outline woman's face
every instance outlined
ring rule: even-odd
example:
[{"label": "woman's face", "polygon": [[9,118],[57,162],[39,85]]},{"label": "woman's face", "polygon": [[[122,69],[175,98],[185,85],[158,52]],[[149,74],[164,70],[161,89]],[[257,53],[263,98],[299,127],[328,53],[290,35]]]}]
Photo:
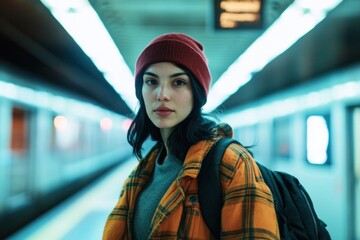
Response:
[{"label": "woman's face", "polygon": [[184,70],[169,62],[161,62],[150,65],[145,71],[143,77],[143,81],[142,94],[145,104],[146,111],[148,116],[154,125],[161,129],[171,129],[184,120],[190,113],[193,107],[193,94],[190,79]]}]

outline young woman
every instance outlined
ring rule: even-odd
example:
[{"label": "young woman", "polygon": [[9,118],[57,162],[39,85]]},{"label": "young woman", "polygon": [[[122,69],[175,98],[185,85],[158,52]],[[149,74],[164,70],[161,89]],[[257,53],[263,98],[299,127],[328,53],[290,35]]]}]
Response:
[{"label": "young woman", "polygon": [[[128,141],[133,147],[133,153],[141,160],[124,184],[119,201],[108,218],[104,231],[103,239],[213,239],[214,237],[205,223],[201,213],[207,209],[202,209],[198,201],[198,185],[197,178],[203,159],[217,139],[225,137],[232,137],[232,130],[228,124],[218,124],[202,115],[201,108],[206,102],[211,79],[202,45],[194,39],[184,34],[173,33],[162,35],[150,42],[140,55],[136,64],[135,79],[136,95],[141,105],[128,132]],[[231,144],[224,154],[220,168],[221,183],[224,195],[221,220],[221,239],[279,239],[279,233],[273,201],[270,190],[263,181],[261,174],[253,159],[246,149],[237,144]],[[142,157],[142,145],[150,136],[156,143],[146,156]]]}]

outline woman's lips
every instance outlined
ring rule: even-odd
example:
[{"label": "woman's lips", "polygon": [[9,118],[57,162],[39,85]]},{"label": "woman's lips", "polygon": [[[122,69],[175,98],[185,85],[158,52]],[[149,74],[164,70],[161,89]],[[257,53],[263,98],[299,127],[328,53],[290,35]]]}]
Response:
[{"label": "woman's lips", "polygon": [[165,107],[161,106],[163,107],[159,107],[154,110],[155,113],[160,116],[164,117],[169,115],[175,111],[169,108]]}]

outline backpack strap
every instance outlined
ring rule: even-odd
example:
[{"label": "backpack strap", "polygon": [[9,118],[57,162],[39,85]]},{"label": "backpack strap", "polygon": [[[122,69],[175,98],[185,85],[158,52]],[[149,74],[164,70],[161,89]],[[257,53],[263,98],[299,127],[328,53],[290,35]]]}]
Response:
[{"label": "backpack strap", "polygon": [[208,153],[203,160],[201,168],[199,173],[198,180],[198,193],[201,210],[203,216],[206,224],[209,228],[212,233],[220,240],[221,228],[221,212],[223,204],[223,195],[220,178],[219,169],[220,164],[224,153],[228,146],[232,143],[238,143],[237,141],[231,138],[221,138],[216,141]]},{"label": "backpack strap", "polygon": [[279,229],[282,236],[283,235],[288,236],[288,230],[287,228],[283,228],[283,226],[286,226],[287,219],[286,219],[284,211],[284,204],[282,200],[282,196],[279,189],[277,182],[274,175],[274,172],[266,167],[257,162],[256,163],[257,165],[267,186],[268,186],[272,194],[275,209],[278,222]]},{"label": "backpack strap", "polygon": [[[223,203],[223,195],[220,178],[219,167],[225,151],[230,144],[233,143],[241,144],[237,141],[231,138],[221,138],[216,141],[208,153],[203,160],[198,179],[198,194],[202,215],[206,224],[214,235],[220,240],[221,226],[221,214]],[[278,215],[282,210],[283,205],[282,198],[271,170],[256,162],[264,179],[264,180],[271,190],[276,190],[273,194],[275,207],[278,217],[283,221],[285,221],[283,215]]]},{"label": "backpack strap", "polygon": [[256,163],[261,173],[264,180],[264,181],[271,191],[273,196],[274,204],[278,220],[279,218],[283,221],[285,220],[280,218],[283,218],[283,216],[280,216],[278,213],[283,211],[284,204],[283,203],[280,191],[279,190],[278,186],[274,177],[274,172],[261,164],[257,162]]}]

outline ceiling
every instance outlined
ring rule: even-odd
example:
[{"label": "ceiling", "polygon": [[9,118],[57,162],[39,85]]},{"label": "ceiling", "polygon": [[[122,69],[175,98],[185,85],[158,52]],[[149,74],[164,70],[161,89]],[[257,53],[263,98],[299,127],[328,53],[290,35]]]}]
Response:
[{"label": "ceiling", "polygon": [[[279,16],[293,0],[274,0],[264,1],[264,27],[259,29],[215,30],[213,26],[213,1],[207,0],[90,0],[91,4],[108,30],[129,68],[133,71],[136,59],[147,43],[160,34],[171,32],[179,32],[191,35],[203,44],[214,83],[221,75]],[[123,115],[131,115],[131,111],[120,97],[105,80],[101,73],[84,53],[38,0],[1,0],[0,5],[0,65],[16,67],[25,73],[34,75],[43,84],[50,84],[74,92],[91,101]],[[241,105],[292,86],[306,82],[321,74],[349,65],[360,60],[360,8],[358,0],[345,0],[324,21],[285,52],[271,62],[261,71],[254,74],[253,79],[241,88],[221,105],[222,112],[230,111]]]},{"label": "ceiling", "polygon": [[0,0],[0,69],[5,69],[13,71],[23,76],[26,81],[35,82],[39,87],[48,86],[54,87],[75,94],[82,99],[104,107],[110,110],[124,115],[131,114],[131,111],[111,86],[107,83],[102,74],[93,63],[57,21],[53,17],[49,11],[37,0]]},{"label": "ceiling", "polygon": [[213,80],[216,81],[220,76],[266,29],[288,6],[294,0],[276,0],[266,1],[266,7],[264,11],[264,27],[260,29],[228,30],[214,30],[213,15],[213,0],[154,0],[150,1],[144,0],[90,0],[90,2],[109,31],[130,69],[134,71],[135,62],[141,51],[150,41],[159,35],[170,32],[178,32],[188,34],[201,42],[204,46],[205,53],[208,58],[209,66]]}]

